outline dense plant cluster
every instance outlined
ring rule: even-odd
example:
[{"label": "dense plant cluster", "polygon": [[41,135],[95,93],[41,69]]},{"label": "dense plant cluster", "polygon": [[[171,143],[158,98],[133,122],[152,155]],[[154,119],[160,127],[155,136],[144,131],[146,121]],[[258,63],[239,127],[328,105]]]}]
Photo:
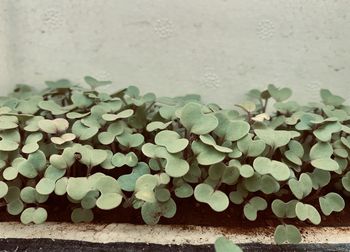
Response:
[{"label": "dense plant cluster", "polygon": [[[323,216],[342,211],[345,206],[344,197],[350,195],[350,173],[348,164],[350,149],[350,107],[344,104],[344,99],[326,90],[321,90],[322,103],[313,103],[303,106],[294,101],[288,101],[292,90],[271,85],[264,91],[252,90],[248,93],[249,101],[241,103],[230,109],[223,109],[215,104],[203,104],[197,94],[173,98],[158,98],[152,93],[141,95],[136,87],[132,86],[112,94],[95,91],[99,86],[111,83],[85,76],[89,88],[83,88],[64,79],[54,82],[46,82],[48,88],[39,92],[26,85],[19,85],[10,96],[0,98],[0,207],[6,207],[8,214],[19,215],[22,223],[42,223],[48,218],[45,203],[51,195],[67,197],[68,203],[75,206],[71,214],[72,222],[90,222],[94,219],[93,208],[107,210],[119,207],[132,207],[139,210],[146,224],[156,224],[161,217],[172,218],[176,212],[176,198],[194,197],[197,201],[209,205],[215,212],[225,211],[232,204],[241,205],[245,218],[254,222],[261,211],[271,208],[274,214],[282,223],[276,227],[275,241],[296,243],[301,240],[300,231],[287,219],[296,219],[319,225]],[[119,169],[128,172],[114,176],[111,172]]]}]

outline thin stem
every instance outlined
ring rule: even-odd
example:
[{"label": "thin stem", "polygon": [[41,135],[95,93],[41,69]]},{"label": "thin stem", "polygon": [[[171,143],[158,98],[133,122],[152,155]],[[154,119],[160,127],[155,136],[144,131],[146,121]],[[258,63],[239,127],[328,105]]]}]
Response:
[{"label": "thin stem", "polygon": [[126,107],[128,105],[124,97],[122,95],[120,98],[121,100],[124,104]]},{"label": "thin stem", "polygon": [[89,177],[90,176],[92,172],[92,168],[94,168],[92,166],[88,166],[87,173],[86,177]]},{"label": "thin stem", "polygon": [[158,158],[156,158],[156,160],[161,172],[165,171],[164,170],[164,168],[162,164],[160,159]]},{"label": "thin stem", "polygon": [[155,103],[156,102],[152,102],[145,110],[145,112],[148,112],[152,107]]},{"label": "thin stem", "polygon": [[267,108],[268,100],[268,99],[263,100],[265,101],[263,107],[263,113],[265,113]]},{"label": "thin stem", "polygon": [[234,105],[240,108],[246,112],[247,114],[247,120],[249,124],[251,124],[251,120],[252,116],[251,112],[249,111],[241,105],[240,104],[236,104]]},{"label": "thin stem", "polygon": [[111,147],[113,153],[116,153],[117,151],[117,147],[115,142],[112,142]]}]

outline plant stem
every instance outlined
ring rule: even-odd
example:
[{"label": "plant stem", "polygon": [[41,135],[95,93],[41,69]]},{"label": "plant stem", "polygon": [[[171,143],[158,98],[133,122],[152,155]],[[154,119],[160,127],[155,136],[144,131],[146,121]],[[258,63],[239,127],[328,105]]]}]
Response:
[{"label": "plant stem", "polygon": [[156,160],[160,169],[161,172],[164,172],[164,168],[162,164],[160,159],[158,158],[156,158]]},{"label": "plant stem", "polygon": [[112,142],[111,147],[113,153],[116,153],[117,151],[117,147],[115,142]]},{"label": "plant stem", "polygon": [[91,174],[93,166],[92,168],[92,166],[88,166],[87,173],[86,177],[89,177]]},{"label": "plant stem", "polygon": [[265,101],[263,107],[263,113],[267,112],[266,111],[267,106],[268,102],[268,99],[263,100]]}]

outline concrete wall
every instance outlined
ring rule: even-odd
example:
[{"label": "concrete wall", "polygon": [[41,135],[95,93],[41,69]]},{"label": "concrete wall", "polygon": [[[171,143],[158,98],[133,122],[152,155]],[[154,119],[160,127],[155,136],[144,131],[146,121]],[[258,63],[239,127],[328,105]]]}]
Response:
[{"label": "concrete wall", "polygon": [[43,87],[44,80],[53,80],[64,77],[81,82],[84,75],[91,75],[97,78],[113,80],[116,85],[108,88],[114,90],[131,84],[140,86],[143,91],[154,91],[160,95],[177,95],[194,92],[200,93],[206,101],[213,101],[226,106],[233,106],[249,88],[263,87],[270,83],[280,86],[288,86],[295,89],[295,97],[304,100],[317,99],[319,87],[327,87],[348,98],[350,85],[350,0],[167,0],[0,0],[0,94],[4,94],[10,90],[15,83],[28,83]]}]

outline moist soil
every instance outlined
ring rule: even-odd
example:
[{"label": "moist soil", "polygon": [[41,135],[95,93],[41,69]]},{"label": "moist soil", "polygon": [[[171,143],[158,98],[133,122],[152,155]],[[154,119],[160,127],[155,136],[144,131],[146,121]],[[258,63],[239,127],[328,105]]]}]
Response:
[{"label": "moist soil", "polygon": [[[219,227],[241,229],[251,229],[255,227],[274,227],[281,224],[280,220],[273,214],[270,208],[264,211],[258,212],[258,217],[256,221],[250,221],[245,218],[243,212],[243,204],[239,205],[231,204],[224,212],[216,212],[211,209],[209,205],[196,201],[194,197],[183,199],[173,197],[176,203],[177,207],[176,215],[169,219],[161,217],[159,224],[178,225],[189,225]],[[117,223],[144,224],[141,215],[140,209],[134,209],[131,207],[126,208],[120,206],[115,209],[107,211],[98,209],[98,208],[93,209],[94,215],[94,223],[101,224]],[[39,205],[48,211],[48,221],[61,222],[71,222],[71,213],[74,208],[80,207],[80,204],[74,204],[70,202],[63,196],[58,196],[51,194],[47,202]],[[333,227],[350,226],[350,204],[346,204],[346,208],[338,214],[334,212],[328,217],[322,215],[322,220],[320,226],[329,226]],[[334,185],[330,184],[322,189],[324,191],[318,191],[305,198],[303,202],[313,205],[321,212],[318,206],[318,197],[337,190]],[[97,168],[94,172],[102,172],[109,176],[116,177],[130,172],[129,169],[124,167],[112,170],[106,170],[100,167],[96,167]],[[19,221],[19,216],[12,216],[7,213],[6,207],[0,205],[0,222],[13,221]],[[315,226],[307,221],[303,222],[296,219],[283,219],[286,224],[293,224],[299,227]],[[253,196],[260,196],[266,199],[269,206],[273,200],[270,196],[256,192]],[[85,168],[77,167],[74,176],[85,176]],[[223,185],[222,191],[228,194],[231,190]],[[281,199],[286,202],[293,198],[284,195]],[[349,198],[345,197],[347,202]]]},{"label": "moist soil", "polygon": [[[161,217],[159,224],[182,225],[210,226],[215,227],[236,228],[248,229],[256,227],[269,227],[278,225],[280,222],[269,209],[258,213],[258,217],[256,221],[249,221],[244,217],[242,207],[231,204],[229,208],[223,212],[218,213],[212,210],[208,205],[199,203],[193,198],[187,199],[176,199],[177,209],[176,215],[170,219]],[[131,207],[125,208],[121,206],[115,209],[107,211],[98,209],[94,209],[94,223],[102,224],[117,223],[144,224],[141,216],[140,209],[135,210]],[[46,208],[49,214],[48,221],[61,222],[71,222],[70,214],[72,210],[78,206],[74,205],[70,206],[68,201],[63,197],[53,196],[42,206]],[[341,213],[333,213],[327,217],[323,217],[320,226],[334,226],[338,227],[345,226],[350,226],[350,206],[348,206]],[[0,209],[0,222],[13,221],[19,221],[19,216],[12,216],[7,213],[5,206]],[[293,219],[285,219],[285,223],[293,224],[300,227],[313,226],[311,223],[303,222]],[[64,207],[68,205],[69,207]]]},{"label": "moist soil", "polygon": [[[69,252],[73,251],[78,252],[136,252],[134,251],[151,252],[163,251],[170,252],[214,252],[214,245],[192,245],[188,244],[180,245],[167,245],[136,243],[117,243],[99,244],[81,241],[63,240],[41,239],[0,239],[0,252],[35,252],[40,251],[63,252]],[[290,244],[278,245],[253,243],[239,244],[243,251],[262,252],[268,251],[273,252],[285,252],[298,251],[317,252],[321,251],[326,252],[348,252],[350,248],[349,244],[300,244],[294,245]]]}]

